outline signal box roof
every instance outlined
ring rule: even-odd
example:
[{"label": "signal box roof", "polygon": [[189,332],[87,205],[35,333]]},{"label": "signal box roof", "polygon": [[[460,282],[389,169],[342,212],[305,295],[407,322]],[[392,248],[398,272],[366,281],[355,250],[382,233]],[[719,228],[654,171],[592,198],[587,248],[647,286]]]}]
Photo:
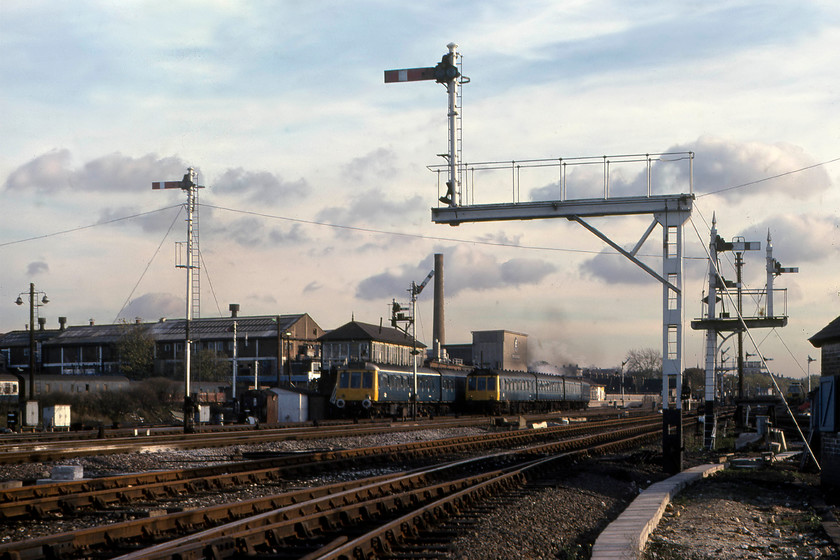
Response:
[{"label": "signal box roof", "polygon": [[815,347],[820,348],[824,343],[840,341],[840,317],[838,317],[817,333],[807,340]]},{"label": "signal box roof", "polygon": [[[404,346],[412,346],[413,342],[412,338],[402,331],[394,328],[364,323],[354,320],[321,336],[318,340],[322,342],[357,341],[363,340],[387,343]],[[417,348],[424,348],[427,346],[417,340],[416,344]]]}]

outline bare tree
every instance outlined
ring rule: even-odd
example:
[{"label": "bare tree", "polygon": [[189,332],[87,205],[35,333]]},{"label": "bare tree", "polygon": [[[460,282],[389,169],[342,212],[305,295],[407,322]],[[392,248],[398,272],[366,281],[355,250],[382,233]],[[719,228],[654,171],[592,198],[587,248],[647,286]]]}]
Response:
[{"label": "bare tree", "polygon": [[625,357],[626,371],[639,374],[643,377],[654,377],[661,374],[662,368],[662,362],[661,353],[657,350],[650,348],[643,348],[639,349],[630,349]]},{"label": "bare tree", "polygon": [[154,354],[154,340],[148,332],[145,325],[124,323],[120,326],[121,334],[116,343],[116,351],[119,361],[120,372],[130,379],[138,380],[149,377],[153,374]]}]

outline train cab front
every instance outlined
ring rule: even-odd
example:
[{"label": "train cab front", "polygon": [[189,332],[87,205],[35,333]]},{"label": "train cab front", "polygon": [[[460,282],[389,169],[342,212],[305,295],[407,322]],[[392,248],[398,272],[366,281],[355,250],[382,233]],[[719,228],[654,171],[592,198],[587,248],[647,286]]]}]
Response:
[{"label": "train cab front", "polygon": [[339,414],[354,417],[366,417],[371,414],[373,406],[378,400],[378,392],[376,371],[362,367],[348,368],[339,370],[337,378],[334,405],[340,410]]},{"label": "train cab front", "polygon": [[499,375],[497,371],[476,369],[467,376],[467,383],[465,396],[467,407],[472,410],[478,413],[491,413],[498,408],[500,399]]}]

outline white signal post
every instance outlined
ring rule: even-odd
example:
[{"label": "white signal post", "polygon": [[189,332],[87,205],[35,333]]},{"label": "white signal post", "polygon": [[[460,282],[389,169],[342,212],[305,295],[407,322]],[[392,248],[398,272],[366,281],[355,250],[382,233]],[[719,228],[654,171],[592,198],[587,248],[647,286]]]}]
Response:
[{"label": "white signal post", "polygon": [[187,249],[186,266],[176,265],[178,267],[187,269],[185,336],[185,347],[184,352],[185,374],[184,421],[184,433],[191,433],[195,430],[193,420],[194,406],[191,398],[190,385],[191,348],[190,323],[193,317],[193,292],[194,276],[197,272],[198,265],[193,262],[194,238],[194,214],[197,204],[197,189],[205,187],[195,184],[196,174],[194,168],[189,168],[181,181],[152,182],[152,190],[180,188],[187,193]]},{"label": "white signal post", "polygon": [[448,53],[443,56],[440,63],[433,67],[414,68],[408,69],[386,70],[384,74],[385,83],[432,80],[445,85],[448,93],[448,139],[449,149],[447,154],[448,170],[447,193],[439,200],[451,207],[461,206],[461,186],[459,176],[459,164],[458,121],[460,114],[458,102],[458,90],[461,85],[469,82],[469,78],[462,76],[458,68],[458,61],[457,44],[453,42],[447,45]]}]

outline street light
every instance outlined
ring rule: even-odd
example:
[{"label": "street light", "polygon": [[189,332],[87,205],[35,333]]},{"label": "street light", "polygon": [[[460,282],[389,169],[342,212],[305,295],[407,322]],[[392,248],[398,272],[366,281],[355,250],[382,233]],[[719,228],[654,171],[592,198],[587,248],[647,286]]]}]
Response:
[{"label": "street light", "polygon": [[[29,399],[34,401],[34,381],[35,359],[35,333],[34,328],[36,307],[37,308],[50,302],[45,292],[35,292],[34,283],[30,283],[30,288],[28,293],[30,305],[29,338],[29,375],[30,379],[29,384]],[[21,292],[15,302],[19,306],[24,304],[22,296],[27,294],[27,292]],[[36,296],[43,294],[40,304]]]},{"label": "street light", "polygon": [[[292,386],[292,381],[291,376],[292,376],[290,359],[291,361],[291,349],[292,341],[291,343],[292,332],[287,331],[282,333],[281,337],[285,342],[284,346],[286,347],[280,350],[285,354],[285,367],[287,375],[288,383],[288,387],[291,388]],[[279,378],[278,380],[278,386],[279,384]]]},{"label": "street light", "polygon": [[809,394],[811,390],[810,369],[810,364],[815,361],[817,360],[809,356],[807,358],[807,370],[808,388],[808,392]]},{"label": "street light", "polygon": [[621,362],[620,371],[620,392],[621,396],[622,408],[626,407],[625,406],[624,383],[624,366],[627,364],[628,360],[624,360],[626,361]]}]

